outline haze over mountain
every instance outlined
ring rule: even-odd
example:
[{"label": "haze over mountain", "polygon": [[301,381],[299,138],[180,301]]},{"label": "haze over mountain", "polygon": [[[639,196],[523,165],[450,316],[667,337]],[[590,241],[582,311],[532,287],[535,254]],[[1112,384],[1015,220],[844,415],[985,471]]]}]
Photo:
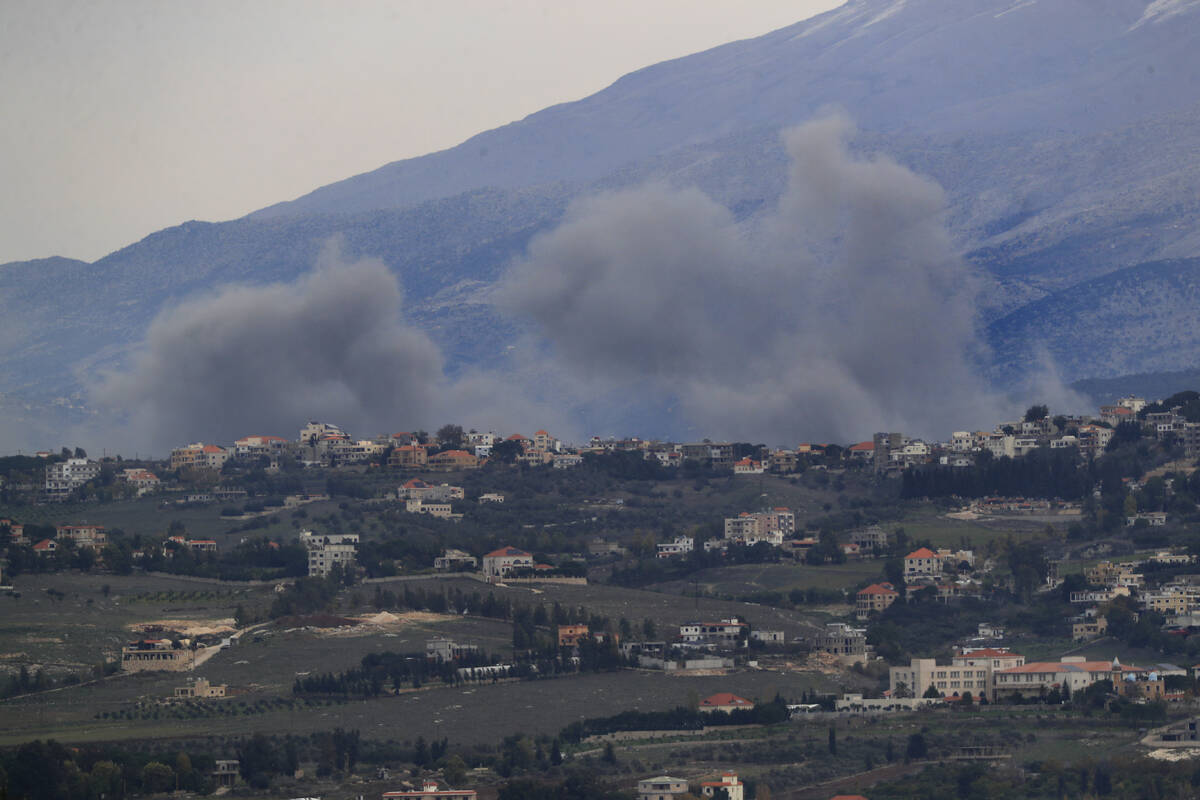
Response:
[{"label": "haze over mountain", "polygon": [[[536,385],[529,416],[575,402],[574,423],[585,431],[731,435],[828,437],[921,419],[886,413],[907,368],[922,395],[985,396],[916,367],[916,353],[879,356],[910,359],[893,383],[877,385],[860,376],[870,368],[777,310],[778,320],[757,318],[739,303],[774,284],[800,307],[821,298],[829,328],[865,332],[864,348],[917,324],[943,327],[962,347],[934,351],[947,367],[966,357],[1002,391],[1042,367],[1048,355],[1066,380],[1195,367],[1200,358],[1200,107],[1200,0],[856,0],[810,21],[632,73],[590,98],[550,108],[436,154],[392,164],[228,223],[189,223],[154,234],[93,264],[54,258],[0,266],[0,384],[7,421],[0,438],[4,448],[53,445],[64,421],[107,426],[93,394],[102,370],[139,377],[132,353],[160,311],[226,284],[305,283],[329,237],[338,235],[343,259],[378,258],[399,280],[405,303],[402,321],[440,349],[444,386],[463,422],[475,422],[465,398],[484,403],[505,389],[495,375],[517,372]],[[746,349],[765,339],[780,361],[793,351],[808,364],[826,363],[848,394],[806,395],[803,370],[738,372],[735,358],[724,373],[672,394],[662,381],[673,352],[694,371],[708,368],[681,344],[642,368],[646,394],[605,404],[580,374],[624,358],[570,346],[588,335],[565,329],[514,289],[587,208],[571,201],[600,194],[645,203],[648,182],[666,207],[692,196],[678,229],[688,231],[693,210],[728,216],[730,257],[707,273],[718,287],[729,271],[776,276],[721,304],[666,284],[638,309],[660,322],[641,335],[669,339],[682,304],[692,298],[711,327]],[[819,197],[845,212],[830,224],[849,226],[874,203],[897,212],[905,203],[892,194],[846,188],[860,174],[872,185],[923,186],[928,178],[945,190],[945,215],[931,194],[920,244],[903,244],[941,267],[918,273],[931,289],[892,309],[864,299],[863,287],[889,286],[891,246],[907,233],[887,230],[860,270],[848,243],[807,234],[799,265],[775,274],[785,233],[821,215]],[[830,106],[840,108],[861,130],[810,140],[810,147],[785,149],[781,130],[826,115]],[[974,321],[942,303],[977,282],[981,290]],[[828,400],[848,416],[787,421]],[[249,377],[210,401],[232,403],[257,389]],[[449,407],[424,399],[419,423],[438,425]],[[778,397],[772,409],[741,402],[738,379],[745,391]],[[196,363],[191,375],[205,382],[222,366]],[[823,162],[839,183],[813,188]],[[214,438],[230,432],[204,428],[178,435]],[[605,254],[600,263],[622,275],[621,258]],[[296,421],[285,414],[269,432],[290,431]],[[656,251],[657,264],[676,263],[670,248]],[[720,422],[749,417],[766,420],[759,426]],[[299,381],[292,391],[330,397]],[[814,276],[827,276],[829,290],[812,290]],[[381,410],[356,422],[384,425]],[[633,304],[635,292],[609,297]],[[563,273],[564,260],[541,277]]]}]

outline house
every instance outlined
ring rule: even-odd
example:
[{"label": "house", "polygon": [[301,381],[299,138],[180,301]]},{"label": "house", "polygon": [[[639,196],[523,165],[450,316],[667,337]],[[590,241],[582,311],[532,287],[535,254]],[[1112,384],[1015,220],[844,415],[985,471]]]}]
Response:
[{"label": "house", "polygon": [[439,485],[434,485],[419,479],[414,478],[401,485],[397,491],[397,499],[402,500],[411,500],[441,502],[464,499],[465,495],[464,488],[443,483]]},{"label": "house", "polygon": [[229,453],[226,449],[216,445],[200,443],[194,443],[172,451],[170,459],[170,466],[171,470],[188,469],[211,470],[218,471],[222,468],[229,457]]},{"label": "house", "polygon": [[212,685],[208,679],[198,677],[189,682],[187,686],[175,688],[173,697],[178,699],[191,698],[204,699],[223,698],[227,696],[227,685]]},{"label": "house", "polygon": [[395,791],[382,793],[382,797],[386,799],[391,798],[403,798],[407,800],[477,800],[477,792],[473,790],[440,788],[436,781],[425,779],[420,790]]},{"label": "house", "polygon": [[667,776],[660,776],[641,780],[637,783],[638,800],[673,800],[689,792],[689,785],[687,779],[674,778]]},{"label": "house", "polygon": [[922,578],[936,578],[941,576],[942,568],[942,562],[937,553],[925,547],[923,547],[906,555],[904,559],[904,576],[906,581]]},{"label": "house", "polygon": [[107,536],[104,526],[92,525],[62,525],[56,527],[56,540],[70,540],[78,548],[88,548],[94,550],[101,550],[107,543]]},{"label": "house", "polygon": [[761,461],[754,460],[747,457],[735,462],[733,468],[735,475],[747,475],[764,474],[765,468]]},{"label": "house", "polygon": [[441,571],[470,570],[477,568],[478,560],[464,551],[452,548],[444,550],[443,555],[434,559],[434,569]]},{"label": "house", "polygon": [[424,467],[428,459],[427,449],[424,445],[416,444],[408,444],[394,447],[389,455],[388,466],[392,468],[403,469],[415,469]]},{"label": "house", "polygon": [[778,645],[786,644],[786,634],[780,630],[752,630],[750,636],[752,641],[759,642],[763,644]]},{"label": "house", "polygon": [[725,797],[729,800],[744,800],[744,786],[733,772],[725,772],[718,781],[703,781],[700,785],[702,797],[715,798],[718,790],[723,791]]},{"label": "house", "polygon": [[440,519],[459,520],[464,516],[460,513],[454,513],[451,503],[442,501],[410,499],[406,501],[405,510],[410,513],[426,514]]},{"label": "house", "polygon": [[57,550],[57,544],[54,540],[44,539],[34,544],[33,547],[34,552],[40,555],[53,555]]},{"label": "house", "polygon": [[144,639],[122,647],[121,670],[127,672],[158,671],[185,671],[191,669],[194,663],[194,655],[190,649],[180,646],[167,639]]},{"label": "house", "polygon": [[214,769],[210,774],[218,788],[226,788],[235,786],[240,779],[240,761],[235,759],[220,759],[215,761]]},{"label": "house", "polygon": [[582,640],[589,636],[589,627],[586,625],[577,624],[573,625],[557,625],[557,631],[558,647],[574,647]]},{"label": "house", "polygon": [[506,577],[514,571],[524,569],[533,569],[534,561],[531,554],[514,547],[504,547],[484,555],[482,562],[482,569],[484,576],[490,579]]},{"label": "house", "polygon": [[348,569],[353,567],[356,559],[359,536],[355,534],[339,534],[327,535],[315,534],[307,530],[299,532],[299,542],[308,550],[309,577],[327,577],[335,565],[339,564]]},{"label": "house", "polygon": [[426,468],[431,470],[442,471],[470,470],[478,468],[479,460],[475,455],[464,450],[448,450],[429,456],[426,460]]},{"label": "house", "polygon": [[1083,641],[1099,637],[1105,635],[1107,630],[1107,621],[1105,616],[1098,616],[1093,619],[1085,619],[1074,623],[1072,627],[1072,636],[1074,641]]},{"label": "house", "polygon": [[857,545],[864,550],[870,551],[887,549],[889,541],[888,533],[878,526],[873,525],[868,527],[854,530],[847,535],[850,542]]},{"label": "house", "polygon": [[479,496],[478,501],[480,503],[503,504],[505,501],[505,495],[498,493],[484,493]]},{"label": "house", "polygon": [[7,528],[10,536],[9,543],[16,546],[24,545],[28,543],[24,534],[24,525],[13,520],[5,518],[0,518],[0,530]]},{"label": "house", "polygon": [[1126,523],[1127,527],[1133,527],[1140,521],[1144,520],[1150,527],[1158,527],[1166,525],[1167,517],[1167,512],[1142,512],[1126,518]]},{"label": "house", "polygon": [[888,608],[899,598],[899,594],[890,583],[877,583],[869,586],[856,593],[856,619],[865,620],[873,613],[880,613]]},{"label": "house", "polygon": [[446,662],[458,660],[465,656],[478,651],[478,645],[460,644],[444,638],[436,638],[426,642],[426,659]]},{"label": "house", "polygon": [[702,646],[710,645],[740,647],[744,646],[749,633],[749,625],[736,619],[727,619],[714,622],[690,622],[680,626],[680,637],[685,645]]},{"label": "house", "polygon": [[844,623],[831,623],[826,625],[825,630],[811,639],[813,649],[839,656],[844,663],[850,664],[867,661],[868,657],[866,638],[866,630],[854,628]]},{"label": "house", "polygon": [[160,481],[154,473],[145,469],[134,468],[123,470],[120,479],[128,485],[137,490],[139,496],[153,491],[159,487]]},{"label": "house", "polygon": [[694,538],[686,536],[678,536],[671,542],[657,544],[657,558],[667,558],[675,556],[684,555],[693,551],[694,547]]},{"label": "house", "polygon": [[700,701],[698,708],[701,713],[710,713],[718,711],[730,712],[738,710],[748,710],[754,708],[754,702],[731,693],[726,692],[715,694]]}]

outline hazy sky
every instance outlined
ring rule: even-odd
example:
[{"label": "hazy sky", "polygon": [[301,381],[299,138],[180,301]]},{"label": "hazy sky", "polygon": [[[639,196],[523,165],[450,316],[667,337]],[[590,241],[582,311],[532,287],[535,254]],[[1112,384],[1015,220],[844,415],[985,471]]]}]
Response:
[{"label": "hazy sky", "polygon": [[0,4],[0,178],[0,262],[57,255],[93,260],[157,230],[190,219],[225,220],[392,161],[444,148],[555,103],[583,98],[637,68],[785,26],[840,4],[839,0],[607,0],[601,3],[566,0],[397,0],[236,2],[139,0],[3,0]]}]

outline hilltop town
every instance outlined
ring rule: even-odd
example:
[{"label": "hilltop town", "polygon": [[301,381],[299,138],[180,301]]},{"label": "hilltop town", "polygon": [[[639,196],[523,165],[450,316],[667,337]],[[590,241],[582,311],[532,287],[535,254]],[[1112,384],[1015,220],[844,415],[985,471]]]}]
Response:
[{"label": "hilltop town", "polygon": [[[660,442],[631,437],[570,444],[543,430],[522,436],[444,427],[358,439],[331,422],[309,422],[293,438],[256,434],[228,443],[183,443],[162,460],[89,455],[77,447],[0,458],[0,577],[6,610],[0,625],[0,743],[85,784],[123,773],[129,795],[166,789],[394,797],[550,797],[586,773],[589,797],[907,797],[964,775],[1049,792],[1058,781],[1139,781],[1147,754],[1200,754],[1196,731],[1200,630],[1200,394],[1184,392],[1155,403],[1129,396],[1086,416],[1057,415],[1035,404],[1020,418],[931,442],[888,431],[854,442],[771,447],[739,442]],[[27,780],[16,761],[3,761],[7,781]],[[1159,777],[1175,780],[1170,758]]]}]

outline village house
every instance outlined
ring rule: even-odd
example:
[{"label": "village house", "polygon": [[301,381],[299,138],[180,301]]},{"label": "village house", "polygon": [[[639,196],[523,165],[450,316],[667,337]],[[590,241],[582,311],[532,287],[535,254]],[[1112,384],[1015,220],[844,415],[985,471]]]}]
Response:
[{"label": "village house", "polygon": [[227,685],[214,685],[206,678],[196,677],[183,687],[175,687],[173,696],[177,699],[186,699],[190,698],[201,699],[210,699],[223,698],[227,696]]},{"label": "village house", "polygon": [[637,786],[638,800],[676,800],[680,797],[689,793],[689,785],[687,779],[673,778],[666,775],[657,777],[639,780]]},{"label": "village house", "polygon": [[670,542],[656,544],[657,558],[667,558],[675,556],[685,555],[693,551],[694,547],[694,538],[687,536],[679,536]]},{"label": "village house", "polygon": [[719,711],[730,712],[738,710],[748,710],[754,708],[754,702],[731,693],[726,692],[715,694],[700,701],[698,710],[703,713],[710,713]]},{"label": "village house", "polygon": [[160,479],[152,472],[142,468],[130,468],[122,471],[119,479],[136,490],[139,496],[152,492],[160,487]]},{"label": "village house", "polygon": [[581,624],[575,624],[571,625],[557,625],[557,639],[559,647],[572,647],[577,646],[580,641],[587,638],[590,635],[589,626]]},{"label": "village house", "polygon": [[861,621],[867,619],[872,613],[880,613],[888,608],[899,598],[899,594],[889,582],[873,584],[856,593],[856,618]]},{"label": "village house", "polygon": [[397,500],[410,500],[444,502],[465,499],[464,488],[443,483],[438,485],[431,484],[417,478],[413,478],[399,487],[397,494]]},{"label": "village house", "polygon": [[159,671],[185,671],[191,669],[194,663],[194,653],[186,646],[177,646],[169,639],[145,639],[127,645],[122,648],[121,669],[126,672]]},{"label": "village house", "polygon": [[240,781],[240,761],[236,759],[219,759],[215,761],[213,770],[210,774],[215,784],[218,788],[229,788],[234,786]]},{"label": "village house", "polygon": [[511,546],[501,548],[485,555],[482,560],[482,570],[485,577],[491,579],[507,577],[515,571],[525,569],[533,569],[534,561],[531,554]]},{"label": "village house", "polygon": [[389,455],[388,467],[398,469],[420,469],[426,465],[428,458],[427,448],[423,445],[417,444],[395,446]]},{"label": "village house", "polygon": [[726,619],[714,622],[691,622],[681,625],[679,629],[680,638],[685,645],[704,646],[744,647],[749,635],[749,625],[736,619]]},{"label": "village house", "polygon": [[467,655],[472,654],[478,651],[478,646],[470,644],[461,644],[445,638],[436,638],[426,642],[426,659],[446,662],[458,660]]},{"label": "village house", "polygon": [[939,578],[942,573],[942,562],[937,553],[925,547],[923,547],[904,556],[904,575],[906,582],[916,579],[929,578]]},{"label": "village house", "polygon": [[812,648],[816,650],[838,656],[843,663],[848,664],[867,661],[869,657],[865,629],[854,628],[844,623],[828,623],[823,632],[811,638]]},{"label": "village house", "polygon": [[226,449],[216,445],[200,443],[194,443],[172,451],[170,459],[170,470],[191,469],[219,471],[229,458],[229,453]]},{"label": "village house", "polygon": [[457,449],[440,452],[427,457],[425,465],[427,469],[434,471],[445,471],[472,470],[478,468],[479,460],[475,455],[464,450]]},{"label": "village house", "polygon": [[69,540],[78,548],[86,548],[96,551],[101,550],[107,543],[107,536],[104,526],[92,525],[61,525],[56,527],[56,539],[63,541]]},{"label": "village house", "polygon": [[728,800],[744,800],[744,785],[733,772],[725,772],[718,781],[704,781],[700,785],[702,797],[711,798],[717,797],[717,792],[721,791]]},{"label": "village house", "polygon": [[463,514],[454,512],[451,503],[440,501],[409,499],[406,503],[405,510],[410,513],[426,514],[438,518],[456,521],[463,518]]},{"label": "village house", "polygon": [[479,496],[478,501],[480,503],[497,504],[501,504],[505,503],[505,495],[498,493],[484,493]]},{"label": "village house", "polygon": [[1085,619],[1075,622],[1072,627],[1072,636],[1074,641],[1083,641],[1099,637],[1105,635],[1107,630],[1107,619],[1103,616],[1099,616],[1089,619]]},{"label": "village house", "polygon": [[859,546],[863,550],[871,551],[878,550],[882,551],[887,549],[889,542],[889,537],[887,532],[877,525],[853,530],[848,535],[849,542]]},{"label": "village house", "polygon": [[443,555],[435,558],[434,563],[434,569],[441,571],[451,571],[474,570],[478,564],[478,560],[465,551],[453,548],[444,550]]}]

